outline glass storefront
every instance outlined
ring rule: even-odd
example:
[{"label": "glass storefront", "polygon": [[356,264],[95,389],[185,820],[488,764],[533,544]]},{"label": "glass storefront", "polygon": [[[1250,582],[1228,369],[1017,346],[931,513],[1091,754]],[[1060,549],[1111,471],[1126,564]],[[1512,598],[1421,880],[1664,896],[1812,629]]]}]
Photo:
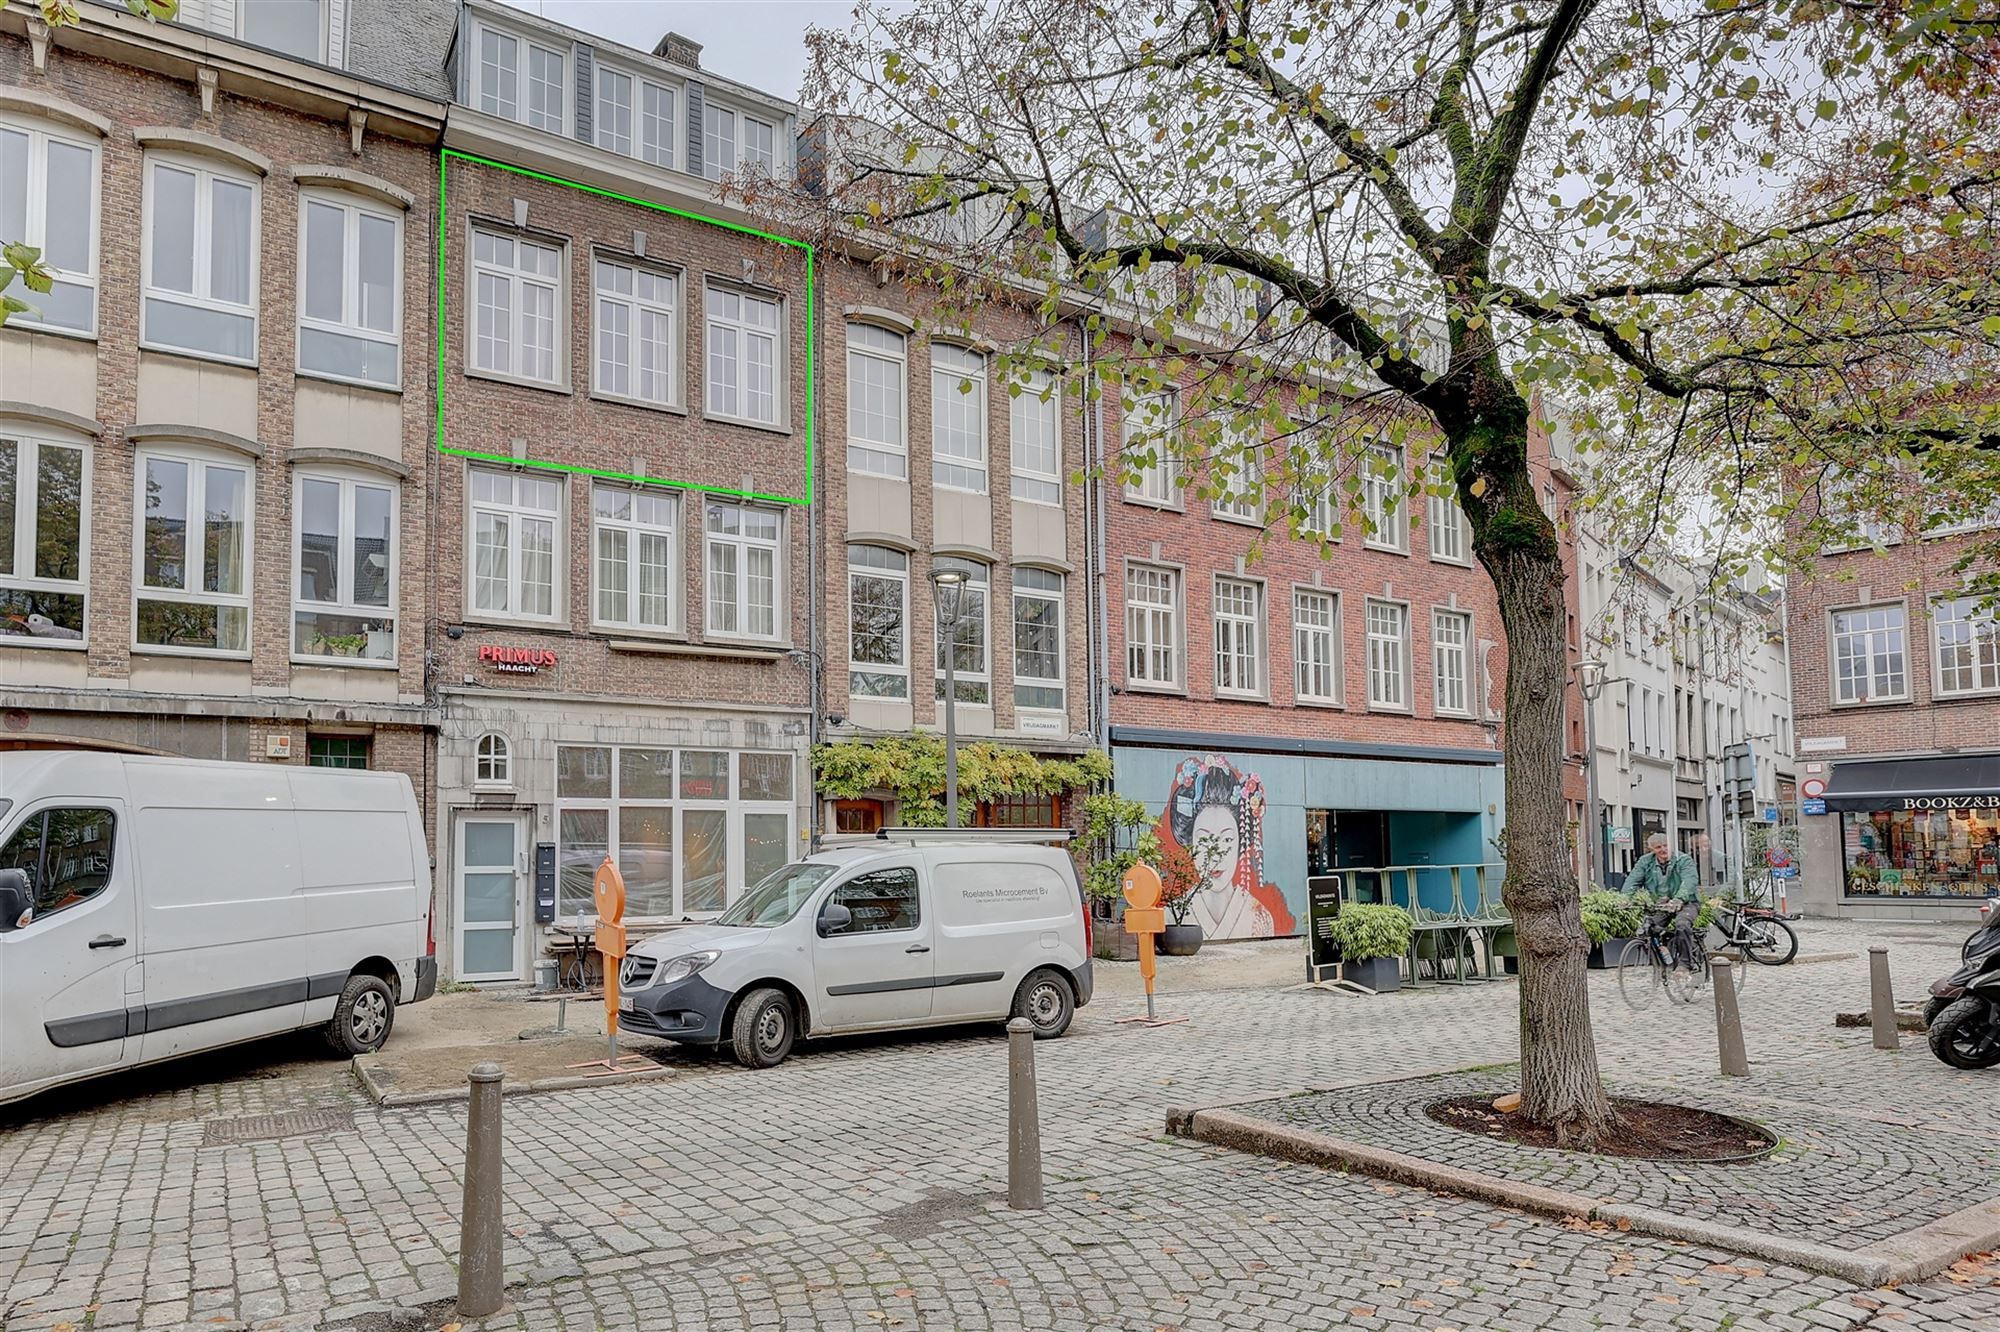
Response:
[{"label": "glass storefront", "polygon": [[1846,896],[1853,897],[1982,898],[2000,893],[2000,809],[1987,805],[1946,805],[1936,808],[1882,810],[1840,813]]},{"label": "glass storefront", "polygon": [[713,917],[747,888],[787,862],[793,843],[795,761],[789,752],[689,748],[558,745],[556,752],[556,800],[559,921],[594,913],[592,886],[596,869],[607,854],[614,856],[626,884],[628,920]]}]

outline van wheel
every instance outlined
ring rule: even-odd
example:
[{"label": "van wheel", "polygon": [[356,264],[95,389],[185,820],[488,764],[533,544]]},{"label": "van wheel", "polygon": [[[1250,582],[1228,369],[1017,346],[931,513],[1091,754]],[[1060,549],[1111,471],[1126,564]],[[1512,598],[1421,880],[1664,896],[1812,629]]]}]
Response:
[{"label": "van wheel", "polygon": [[751,991],[739,1004],[732,1023],[731,1046],[738,1063],[750,1068],[769,1068],[781,1063],[789,1054],[796,1038],[796,1014],[790,999],[781,990],[766,987]]},{"label": "van wheel", "polygon": [[1067,979],[1054,970],[1042,969],[1031,973],[1024,979],[1016,994],[1011,1012],[1012,1016],[1025,1018],[1033,1025],[1036,1039],[1053,1039],[1065,1034],[1071,1023],[1074,1011],[1074,994]]},{"label": "van wheel", "polygon": [[379,1049],[387,1039],[393,1027],[395,1004],[389,988],[380,978],[360,973],[349,978],[338,1000],[334,1016],[325,1029],[325,1038],[335,1053],[348,1057],[369,1053]]}]

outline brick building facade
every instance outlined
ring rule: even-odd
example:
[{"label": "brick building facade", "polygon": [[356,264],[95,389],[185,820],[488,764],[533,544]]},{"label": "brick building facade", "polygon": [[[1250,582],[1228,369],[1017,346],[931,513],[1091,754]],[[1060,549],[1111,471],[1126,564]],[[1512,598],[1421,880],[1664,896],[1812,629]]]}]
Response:
[{"label": "brick building facade", "polygon": [[367,765],[404,771],[429,809],[431,744],[425,697],[430,319],[427,198],[443,102],[326,67],[323,44],[302,60],[181,25],[148,25],[118,8],[86,6],[82,26],[50,32],[15,5],[0,20],[0,232],[44,247],[58,287],[0,332],[0,503],[6,514],[0,581],[0,739],[11,745],[78,742],[224,758]]},{"label": "brick building facade", "polygon": [[[949,567],[970,577],[957,627],[958,733],[964,737],[1005,739],[1048,754],[1072,753],[1090,745],[1087,711],[1090,693],[1083,505],[1077,484],[1086,403],[1073,376],[1047,374],[1015,388],[1000,379],[994,351],[1035,336],[1028,317],[998,304],[982,306],[968,335],[962,317],[937,305],[934,294],[861,257],[832,254],[821,268],[827,445],[823,485],[826,739],[838,741],[944,728],[942,632],[932,571]],[[826,827],[862,832],[898,817],[893,797],[883,792],[828,809]],[[1018,808],[964,810],[966,822],[1061,823],[1067,814],[1059,797],[1021,801]]]},{"label": "brick building facade", "polygon": [[[1349,512],[1338,484],[1309,531],[1292,536],[1287,518],[1272,519],[1282,492],[1258,506],[1197,495],[1193,477],[1146,459],[1179,405],[1116,401],[1106,395],[1105,448],[1132,449],[1139,461],[1105,484],[1108,732],[1118,791],[1159,809],[1162,841],[1184,849],[1211,833],[1225,851],[1190,917],[1212,938],[1295,933],[1304,928],[1308,880],[1349,867],[1422,867],[1497,863],[1503,803],[1499,734],[1507,658],[1493,588],[1472,560],[1470,528],[1452,499],[1408,494],[1410,471],[1432,461],[1382,439],[1379,462],[1361,462],[1364,515]],[[1417,874],[1422,902],[1442,909],[1452,890],[1447,874]],[[1565,765],[1565,794],[1582,799],[1580,771]],[[1567,483],[1549,471],[1551,506],[1558,514]],[[1546,436],[1538,436],[1539,463],[1548,468]]]},{"label": "brick building facade", "polygon": [[1881,547],[1826,552],[1813,577],[1793,579],[1789,592],[1793,708],[1796,721],[1803,837],[1799,903],[1810,913],[1898,919],[1976,918],[1978,903],[2000,892],[2000,640],[1991,611],[1966,593],[1966,576],[1955,569],[1970,544],[1991,539],[1960,532],[1903,539],[1886,533]]},{"label": "brick building facade", "polygon": [[701,71],[698,46],[670,36],[653,55],[611,46],[501,5],[463,6],[448,63],[456,101],[444,142],[442,445],[434,476],[440,800],[449,820],[439,844],[446,973],[479,980],[523,979],[549,938],[542,926],[591,914],[591,875],[608,852],[626,875],[628,918],[645,925],[712,915],[762,875],[802,853],[809,825],[806,767],[813,631],[808,304],[804,249],[750,235],[710,178],[752,169],[790,173],[793,108]]}]

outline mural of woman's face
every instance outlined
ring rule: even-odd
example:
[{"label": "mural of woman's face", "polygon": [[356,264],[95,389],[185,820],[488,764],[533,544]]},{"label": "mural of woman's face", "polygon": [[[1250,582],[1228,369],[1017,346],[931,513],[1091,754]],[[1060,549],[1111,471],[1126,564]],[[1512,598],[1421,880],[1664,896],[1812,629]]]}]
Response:
[{"label": "mural of woman's face", "polygon": [[1228,887],[1235,876],[1240,850],[1235,816],[1232,810],[1222,806],[1211,805],[1203,808],[1197,813],[1191,828],[1192,843],[1189,849],[1196,857],[1198,864],[1204,851],[1204,837],[1213,837],[1214,858],[1209,879],[1209,887],[1219,889]]}]

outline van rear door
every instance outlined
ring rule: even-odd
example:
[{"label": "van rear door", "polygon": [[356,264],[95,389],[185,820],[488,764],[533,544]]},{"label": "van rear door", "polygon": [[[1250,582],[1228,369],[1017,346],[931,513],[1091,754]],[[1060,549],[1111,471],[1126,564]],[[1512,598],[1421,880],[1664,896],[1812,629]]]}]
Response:
[{"label": "van rear door", "polygon": [[0,935],[0,1099],[66,1080],[112,1070],[136,1057],[137,1039],[128,1039],[128,984],[136,979],[138,958],[135,891],[120,802],[95,797],[38,803],[21,816],[0,848],[0,867],[22,870],[36,909],[29,925]]},{"label": "van rear door", "polygon": [[970,848],[957,859],[939,859],[933,865],[933,897],[937,905],[936,976],[933,1015],[940,1019],[1005,1016],[1021,979],[1037,966],[1064,962],[1058,951],[1063,930],[1077,917],[1077,893],[1053,866],[1031,860],[972,859],[980,853]]}]

